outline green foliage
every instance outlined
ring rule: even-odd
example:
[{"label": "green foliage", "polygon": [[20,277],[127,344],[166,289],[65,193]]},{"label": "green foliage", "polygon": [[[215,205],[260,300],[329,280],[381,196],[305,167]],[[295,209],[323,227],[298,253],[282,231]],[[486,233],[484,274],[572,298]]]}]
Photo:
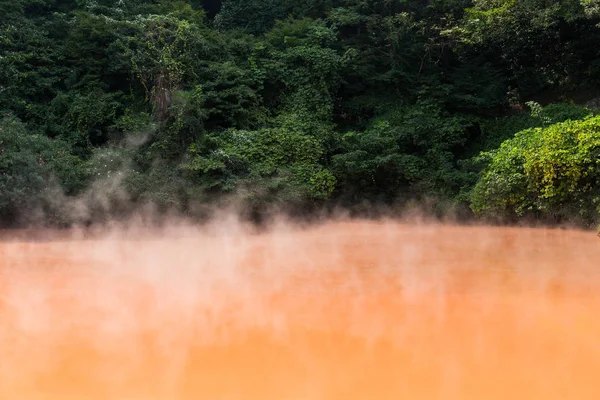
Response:
[{"label": "green foliage", "polygon": [[261,106],[261,101],[257,91],[261,85],[260,75],[247,66],[241,66],[231,61],[209,63],[208,67],[202,74],[203,83],[202,87],[205,105],[207,112],[207,126],[211,129],[225,129],[229,127],[246,128],[254,126],[265,118],[265,113]]},{"label": "green foliage", "polygon": [[600,15],[600,1],[596,0],[581,0],[581,3],[587,16],[591,17],[595,17],[599,15]]},{"label": "green foliage", "polygon": [[67,142],[29,133],[23,123],[13,117],[5,117],[0,120],[0,219],[12,221],[17,220],[27,220],[27,214],[37,207],[44,207],[52,209],[55,205],[52,197],[58,187],[68,195],[77,193],[82,190],[85,184],[86,172],[79,158],[71,154],[71,149]]},{"label": "green foliage", "polygon": [[481,124],[482,136],[482,142],[479,147],[479,150],[484,150],[484,151],[497,149],[504,141],[513,137],[516,133],[527,129],[541,126],[540,121],[529,114],[519,113],[519,114],[500,117],[483,121]]},{"label": "green foliage", "polygon": [[189,171],[202,179],[204,174],[212,175],[212,179],[208,180],[210,187],[228,191],[240,188],[245,190],[244,199],[255,202],[300,201],[307,199],[327,199],[332,193],[335,186],[335,179],[331,173],[319,163],[325,151],[319,138],[300,130],[288,120],[282,126],[253,131],[231,130],[220,135],[216,140],[218,149],[207,152],[200,152],[201,146],[195,145],[191,148],[192,159],[184,167]]},{"label": "green foliage", "polygon": [[[267,204],[313,205],[339,201],[351,206],[366,199],[390,202],[428,197],[451,203],[471,201],[479,214],[591,217],[592,189],[595,185],[582,158],[594,156],[594,150],[575,146],[582,134],[570,142],[555,131],[562,121],[593,121],[592,112],[577,105],[600,97],[600,14],[595,0],[442,0],[428,1],[386,0],[223,0],[221,9],[202,9],[201,0],[0,0],[0,112],[11,116],[3,119],[5,140],[13,149],[2,165],[7,192],[0,192],[0,216],[16,219],[35,206],[62,218],[48,199],[63,191],[65,203],[82,192],[94,211],[88,218],[100,217],[118,204],[148,202],[185,211],[195,202],[231,198],[258,208]],[[555,144],[545,152],[543,162],[528,164],[546,146],[550,136]],[[44,187],[54,187],[51,197],[39,193]],[[551,181],[550,165],[561,165]],[[568,179],[577,179],[576,188],[564,183]],[[480,170],[486,170],[475,188]]]},{"label": "green foliage", "polygon": [[334,96],[342,81],[341,74],[350,61],[349,53],[341,54],[335,47],[335,33],[321,22],[308,19],[296,20],[290,19],[284,22],[278,22],[274,29],[266,36],[267,42],[270,46],[263,46],[258,48],[258,56],[262,57],[261,63],[257,63],[257,67],[264,71],[266,81],[271,85],[284,88],[279,94],[279,100],[274,106],[293,114],[308,113],[314,118],[324,121],[331,119],[334,106]]},{"label": "green foliage", "polygon": [[575,121],[570,120],[543,128],[534,128],[521,131],[513,138],[503,143],[498,150],[482,154],[491,161],[476,186],[473,195],[473,208],[478,214],[493,217],[505,217],[531,215],[556,218],[578,218],[589,223],[598,219],[600,210],[600,199],[598,195],[600,182],[600,117],[589,117],[583,120]]},{"label": "green foliage", "polygon": [[409,197],[433,193],[455,195],[468,179],[459,171],[455,149],[465,145],[467,130],[472,122],[463,117],[449,117],[435,104],[425,102],[413,106],[400,108],[374,120],[364,132],[348,132],[342,138],[342,154],[333,156],[333,169],[340,183],[345,189],[361,195],[385,196],[389,199],[399,195]]},{"label": "green foliage", "polygon": [[599,21],[591,12],[586,14],[584,4],[579,0],[563,0],[551,2],[543,0],[527,0],[523,1],[507,0],[474,1],[474,7],[467,9],[463,21],[445,32],[470,47],[476,48],[492,57],[497,58],[497,63],[502,63],[510,74],[512,82],[524,96],[552,88],[578,88],[577,81],[592,80],[597,79],[583,66],[593,61],[581,45],[588,40],[597,40],[598,31],[596,25]]},{"label": "green foliage", "polygon": [[544,119],[547,124],[553,124],[569,120],[576,120],[583,119],[594,114],[594,112],[588,108],[573,104],[567,103],[560,103],[556,104],[551,104],[543,108],[540,113],[540,118]]},{"label": "green foliage", "polygon": [[198,54],[201,37],[197,27],[187,21],[168,16],[152,16],[140,18],[136,21],[136,28],[139,29],[137,37],[132,38],[131,61],[133,70],[144,87],[156,114],[159,119],[165,118],[171,101],[171,97],[174,91],[180,88],[184,81],[193,79],[195,75],[192,66]]},{"label": "green foliage", "polygon": [[180,171],[163,162],[155,162],[149,169],[141,171],[134,171],[126,177],[123,185],[131,196],[131,202],[142,204],[151,204],[157,206],[163,210],[183,210],[188,200],[188,187],[189,183]]},{"label": "green foliage", "polygon": [[50,136],[64,139],[73,145],[73,150],[78,156],[86,157],[90,155],[93,145],[104,144],[107,140],[106,133],[108,128],[120,113],[122,105],[119,100],[123,94],[119,92],[106,93],[97,89],[84,92],[73,91],[65,93],[59,93],[50,103],[47,108],[46,131]]},{"label": "green foliage", "polygon": [[264,33],[270,29],[274,24],[275,20],[284,18],[289,11],[288,2],[279,0],[223,0],[221,10],[215,18],[214,23],[218,30],[225,31],[223,30],[238,29],[243,30],[253,34],[259,34]]},{"label": "green foliage", "polygon": [[151,10],[158,15],[164,15],[172,17],[178,20],[184,20],[194,24],[202,25],[204,22],[205,14],[203,10],[196,9],[186,1],[182,0],[159,0],[151,6]]},{"label": "green foliage", "polygon": [[551,104],[543,108],[539,103],[531,102],[535,104],[535,111],[530,114],[522,113],[484,120],[480,123],[483,141],[478,146],[480,150],[492,150],[498,148],[506,140],[510,139],[518,132],[531,128],[545,126],[568,120],[577,120],[582,119],[593,114],[592,110],[578,105],[565,103]]}]

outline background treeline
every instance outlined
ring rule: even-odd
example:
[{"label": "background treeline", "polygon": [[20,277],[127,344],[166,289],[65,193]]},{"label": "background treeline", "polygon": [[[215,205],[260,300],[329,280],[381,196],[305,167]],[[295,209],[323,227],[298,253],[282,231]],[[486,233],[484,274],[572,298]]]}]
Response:
[{"label": "background treeline", "polygon": [[415,201],[504,221],[525,218],[594,224],[600,214],[600,119],[594,113],[600,87],[600,0],[222,0],[16,0],[0,0],[0,221],[5,225],[38,221],[60,223],[93,221],[147,204],[192,215],[204,206],[227,202],[242,204],[254,214],[274,206],[288,212],[303,213],[329,206],[368,207]]}]

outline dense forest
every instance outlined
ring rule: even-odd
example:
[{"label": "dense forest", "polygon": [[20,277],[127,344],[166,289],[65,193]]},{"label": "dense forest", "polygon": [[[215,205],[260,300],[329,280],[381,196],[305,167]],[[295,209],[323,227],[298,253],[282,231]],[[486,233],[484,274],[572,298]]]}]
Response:
[{"label": "dense forest", "polygon": [[0,220],[3,226],[34,223],[63,224],[100,220],[151,204],[158,210],[194,215],[215,204],[239,204],[253,216],[272,209],[299,214],[335,207],[367,210],[386,205],[428,204],[434,212],[453,210],[462,215],[507,222],[523,219],[553,222],[571,221],[585,225],[597,224],[600,214],[600,116],[595,116],[600,100],[600,0],[36,0],[0,0]]}]

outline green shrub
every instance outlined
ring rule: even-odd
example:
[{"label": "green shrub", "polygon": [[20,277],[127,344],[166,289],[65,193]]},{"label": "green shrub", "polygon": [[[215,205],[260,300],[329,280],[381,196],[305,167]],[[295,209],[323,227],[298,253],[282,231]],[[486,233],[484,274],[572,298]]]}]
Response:
[{"label": "green shrub", "polygon": [[587,119],[575,121],[570,120],[543,128],[532,128],[517,133],[515,137],[504,142],[497,150],[482,154],[489,162],[474,190],[472,200],[472,208],[477,214],[497,218],[529,215],[538,217],[557,219],[576,219],[586,223],[591,223],[598,219],[600,211],[600,117],[588,117]]}]

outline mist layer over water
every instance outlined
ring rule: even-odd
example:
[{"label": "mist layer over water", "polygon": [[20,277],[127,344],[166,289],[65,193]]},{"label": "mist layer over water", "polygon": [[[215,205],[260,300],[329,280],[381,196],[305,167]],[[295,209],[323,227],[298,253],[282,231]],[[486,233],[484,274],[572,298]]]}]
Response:
[{"label": "mist layer over water", "polygon": [[238,399],[242,400],[327,399],[600,399],[600,263],[600,240],[593,234],[575,231],[470,227],[354,221],[330,223],[306,229],[293,229],[282,225],[264,234],[252,234],[232,222],[214,226],[221,229],[173,228],[155,235],[137,230],[120,230],[92,239],[63,238],[52,241],[0,241],[0,399]]}]

